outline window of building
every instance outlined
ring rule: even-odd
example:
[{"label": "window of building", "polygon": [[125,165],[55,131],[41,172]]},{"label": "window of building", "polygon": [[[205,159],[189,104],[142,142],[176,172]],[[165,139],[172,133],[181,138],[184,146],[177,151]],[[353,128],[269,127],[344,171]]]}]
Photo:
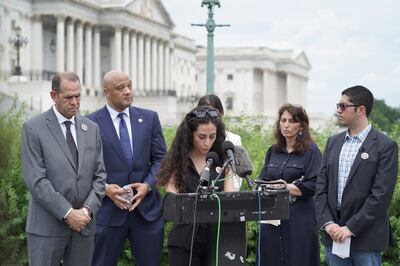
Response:
[{"label": "window of building", "polygon": [[90,89],[86,89],[86,95],[89,96],[90,96]]},{"label": "window of building", "polygon": [[96,89],[94,93],[95,95],[94,96],[98,97],[99,95],[98,91]]},{"label": "window of building", "polygon": [[227,74],[227,80],[233,80],[234,76],[233,74]]},{"label": "window of building", "polygon": [[233,97],[227,97],[226,102],[225,100],[225,105],[227,110],[233,110]]},{"label": "window of building", "polygon": [[198,76],[199,75],[195,74],[195,81],[199,80],[198,79]]}]

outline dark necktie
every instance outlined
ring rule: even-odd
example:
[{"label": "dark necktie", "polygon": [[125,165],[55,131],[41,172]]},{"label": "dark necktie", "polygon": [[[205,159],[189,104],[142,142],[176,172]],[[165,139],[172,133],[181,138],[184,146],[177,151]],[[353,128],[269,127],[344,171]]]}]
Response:
[{"label": "dark necktie", "polygon": [[129,135],[126,124],[123,117],[124,115],[124,113],[119,113],[118,116],[120,119],[120,123],[119,130],[120,140],[123,152],[125,157],[129,164],[130,166],[132,162],[132,154],[131,145],[129,137]]},{"label": "dark necktie", "polygon": [[65,121],[64,123],[66,127],[66,138],[67,144],[71,154],[76,167],[78,167],[78,151],[74,140],[71,132],[70,127],[72,123],[71,121]]}]

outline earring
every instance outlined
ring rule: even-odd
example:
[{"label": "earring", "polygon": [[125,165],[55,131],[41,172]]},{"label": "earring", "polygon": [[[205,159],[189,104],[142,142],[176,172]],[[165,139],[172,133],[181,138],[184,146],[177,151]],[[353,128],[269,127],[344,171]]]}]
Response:
[{"label": "earring", "polygon": [[300,136],[304,135],[303,134],[302,130],[300,130],[298,134]]}]

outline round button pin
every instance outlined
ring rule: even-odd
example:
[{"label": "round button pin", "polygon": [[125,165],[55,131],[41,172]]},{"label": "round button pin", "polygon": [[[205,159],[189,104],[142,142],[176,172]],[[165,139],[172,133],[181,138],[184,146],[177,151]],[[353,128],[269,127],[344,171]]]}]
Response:
[{"label": "round button pin", "polygon": [[361,157],[363,160],[367,160],[369,158],[369,154],[365,152],[364,151],[361,155]]}]

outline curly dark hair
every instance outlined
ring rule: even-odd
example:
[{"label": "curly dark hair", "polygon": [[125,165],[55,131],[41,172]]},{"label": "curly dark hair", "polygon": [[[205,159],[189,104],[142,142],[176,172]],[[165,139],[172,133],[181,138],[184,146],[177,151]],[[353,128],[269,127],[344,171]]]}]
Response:
[{"label": "curly dark hair", "polygon": [[190,166],[190,153],[194,147],[193,144],[193,133],[198,129],[199,125],[206,124],[210,122],[216,126],[217,130],[217,135],[214,143],[210,150],[216,152],[220,158],[224,158],[224,154],[222,146],[226,136],[225,133],[225,126],[218,111],[211,107],[205,106],[201,106],[195,108],[186,115],[184,119],[178,127],[175,137],[172,143],[171,147],[161,165],[156,177],[158,186],[164,186],[169,182],[171,178],[175,178],[174,183],[179,192],[185,192],[184,185],[184,180],[188,173],[188,170]]},{"label": "curly dark hair", "polygon": [[278,118],[275,124],[274,130],[275,144],[273,145],[275,152],[281,152],[286,146],[286,138],[282,135],[280,125],[280,120],[284,112],[286,111],[292,115],[294,121],[299,122],[302,128],[302,134],[297,135],[296,141],[294,147],[294,153],[304,154],[304,153],[309,147],[313,142],[309,130],[309,120],[307,114],[305,110],[302,106],[297,106],[290,104],[284,104],[279,110],[278,114]]}]

